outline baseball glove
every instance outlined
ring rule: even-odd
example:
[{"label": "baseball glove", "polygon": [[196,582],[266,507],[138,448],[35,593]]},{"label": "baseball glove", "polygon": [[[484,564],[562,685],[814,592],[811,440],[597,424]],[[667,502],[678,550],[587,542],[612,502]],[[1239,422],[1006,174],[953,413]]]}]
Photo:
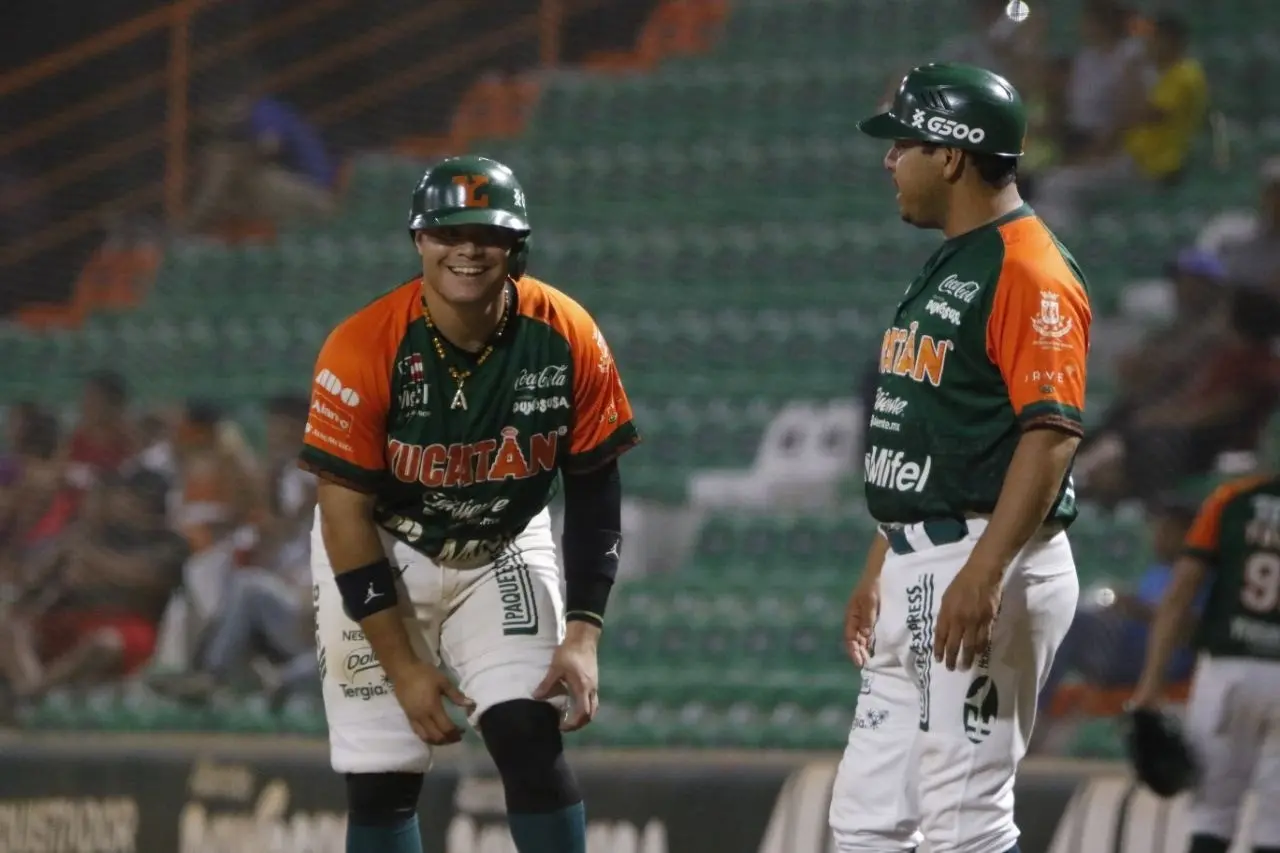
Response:
[{"label": "baseball glove", "polygon": [[1195,783],[1198,771],[1195,758],[1183,734],[1178,720],[1164,712],[1147,709],[1136,709],[1130,712],[1130,725],[1128,735],[1128,754],[1137,778],[1163,799],[1172,797],[1189,788]]}]

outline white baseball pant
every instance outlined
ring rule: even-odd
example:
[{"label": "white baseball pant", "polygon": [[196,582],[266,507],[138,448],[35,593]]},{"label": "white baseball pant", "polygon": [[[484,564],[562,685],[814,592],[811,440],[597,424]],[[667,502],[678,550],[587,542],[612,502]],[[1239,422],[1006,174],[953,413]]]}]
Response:
[{"label": "white baseball pant", "polygon": [[989,652],[968,671],[950,671],[933,660],[934,628],[944,593],[969,556],[987,520],[970,518],[960,540],[933,546],[922,524],[904,527],[899,538],[915,549],[909,553],[888,552],[880,579],[880,611],[854,722],[834,784],[829,819],[837,853],[882,853],[910,851],[927,841],[929,853],[1003,853],[1015,845],[1019,834],[1013,818],[1015,773],[1031,736],[1038,696],[1057,650],[1073,619],[1080,590],[1067,534],[1049,525],[1028,544],[1008,570]]},{"label": "white baseball pant", "polygon": [[[453,671],[462,692],[477,704],[469,720],[474,727],[487,709],[507,701],[529,698],[548,671],[554,651],[564,636],[564,608],[549,511],[544,509],[490,564],[472,569],[445,568],[385,533],[381,536],[389,559],[402,573],[401,599],[408,599],[411,614],[404,619],[412,644],[423,659]],[[415,735],[358,624],[347,618],[319,530],[318,518],[311,537],[317,648],[333,769],[339,773],[426,772],[431,765],[431,749]]]},{"label": "white baseball pant", "polygon": [[1250,789],[1258,805],[1251,825],[1253,847],[1280,848],[1280,746],[1280,662],[1239,658],[1217,658],[1200,655],[1188,703],[1185,730],[1201,764],[1201,776],[1191,796],[1190,831],[1232,841],[1237,834],[1240,812]]}]

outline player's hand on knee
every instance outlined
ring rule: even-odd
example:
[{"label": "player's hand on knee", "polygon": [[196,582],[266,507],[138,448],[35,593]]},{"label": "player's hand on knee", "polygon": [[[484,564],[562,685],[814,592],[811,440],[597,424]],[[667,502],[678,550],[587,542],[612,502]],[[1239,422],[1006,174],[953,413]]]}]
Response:
[{"label": "player's hand on knee", "polygon": [[571,699],[570,713],[562,720],[561,730],[567,732],[575,731],[584,727],[594,718],[599,706],[598,689],[598,664],[594,644],[566,641],[558,647],[546,675],[532,695],[535,700],[544,700],[567,694]]},{"label": "player's hand on knee", "polygon": [[476,707],[441,670],[424,662],[405,673],[398,676],[395,682],[395,694],[416,735],[430,745],[445,745],[459,742],[464,733],[449,716],[444,706],[444,698],[469,713]]},{"label": "player's hand on knee", "polygon": [[986,651],[990,642],[992,628],[999,609],[1001,593],[1001,576],[977,566],[966,565],[950,583],[942,599],[935,628],[934,655],[936,660],[945,664],[947,670],[969,669]]},{"label": "player's hand on knee", "polygon": [[857,667],[865,666],[873,653],[874,632],[879,610],[879,588],[878,579],[870,580],[864,578],[854,587],[846,606],[844,629],[844,639],[849,655]]}]

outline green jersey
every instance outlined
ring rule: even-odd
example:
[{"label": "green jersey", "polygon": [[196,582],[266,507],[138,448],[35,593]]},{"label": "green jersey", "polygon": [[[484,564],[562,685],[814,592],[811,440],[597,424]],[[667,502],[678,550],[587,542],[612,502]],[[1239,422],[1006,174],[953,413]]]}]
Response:
[{"label": "green jersey", "polygon": [[[542,282],[526,277],[508,285],[507,321],[484,360],[455,350],[441,339],[439,352],[424,318],[421,280],[413,280],[376,300],[340,324],[327,339],[317,362],[310,413],[301,459],[304,466],[324,477],[377,496],[375,520],[398,539],[445,564],[482,565],[548,505],[559,470],[586,471],[607,463],[639,441],[616,365],[595,322],[577,302]],[[471,371],[461,385],[453,377]]]},{"label": "green jersey", "polygon": [[[870,514],[883,523],[907,523],[993,511],[1022,430],[1046,426],[1081,435],[1091,314],[1085,280],[1075,262],[1031,210],[1024,206],[998,220],[943,243],[908,288],[883,339],[879,363],[880,377],[866,435],[865,486]],[[1068,476],[1052,509],[1052,517],[1069,524],[1077,512]]]},{"label": "green jersey", "polygon": [[1186,539],[1189,552],[1207,562],[1212,570],[1209,593],[1198,626],[1195,647],[1212,655],[1280,660],[1280,478],[1259,476],[1235,480],[1218,488],[1203,505]]}]

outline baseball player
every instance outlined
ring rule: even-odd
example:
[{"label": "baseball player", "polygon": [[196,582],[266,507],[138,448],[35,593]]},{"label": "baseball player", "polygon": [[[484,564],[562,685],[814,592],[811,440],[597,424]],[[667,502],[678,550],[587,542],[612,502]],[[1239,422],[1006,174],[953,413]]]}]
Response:
[{"label": "baseball player", "polygon": [[1251,787],[1259,805],[1253,820],[1252,849],[1257,853],[1280,853],[1280,706],[1280,476],[1257,476],[1231,481],[1215,490],[1204,502],[1186,540],[1187,552],[1175,565],[1174,578],[1155,614],[1144,671],[1131,702],[1138,712],[1158,710],[1167,663],[1183,637],[1198,590],[1208,580],[1208,594],[1194,639],[1198,659],[1184,729],[1200,772],[1191,794],[1191,853],[1227,853],[1237,832],[1238,814]]},{"label": "baseball player", "polygon": [[[639,440],[617,369],[596,323],[577,302],[525,274],[530,228],[523,189],[506,165],[467,155],[446,160],[427,171],[413,196],[409,225],[423,274],[371,302],[333,329],[318,357],[301,464],[320,477],[312,550],[317,643],[333,768],[346,777],[349,814],[347,853],[420,853],[416,806],[433,747],[462,738],[442,700],[458,705],[481,736],[504,783],[511,834],[520,853],[585,853],[585,817],[578,787],[562,753],[561,733],[586,725],[597,708],[597,641],[619,557],[621,492],[616,458]],[[547,505],[559,475],[564,474],[564,601]]]},{"label": "baseball player", "polygon": [[868,509],[881,526],[847,607],[845,638],[865,682],[835,785],[829,818],[838,852],[912,851],[926,838],[931,853],[1004,853],[1017,850],[1018,831],[1013,820],[1014,775],[1031,733],[1038,693],[1075,610],[1079,586],[1065,529],[1077,514],[1069,471],[1081,429],[1091,314],[1084,279],[1074,260],[1021,199],[1014,179],[1027,125],[1023,105],[1012,85],[994,73],[968,65],[938,64],[914,68],[902,81],[889,110],[859,123],[863,133],[892,143],[884,162],[896,188],[901,219],[915,227],[941,230],[945,239],[906,289],[882,342],[877,393],[866,436],[865,485]]}]

